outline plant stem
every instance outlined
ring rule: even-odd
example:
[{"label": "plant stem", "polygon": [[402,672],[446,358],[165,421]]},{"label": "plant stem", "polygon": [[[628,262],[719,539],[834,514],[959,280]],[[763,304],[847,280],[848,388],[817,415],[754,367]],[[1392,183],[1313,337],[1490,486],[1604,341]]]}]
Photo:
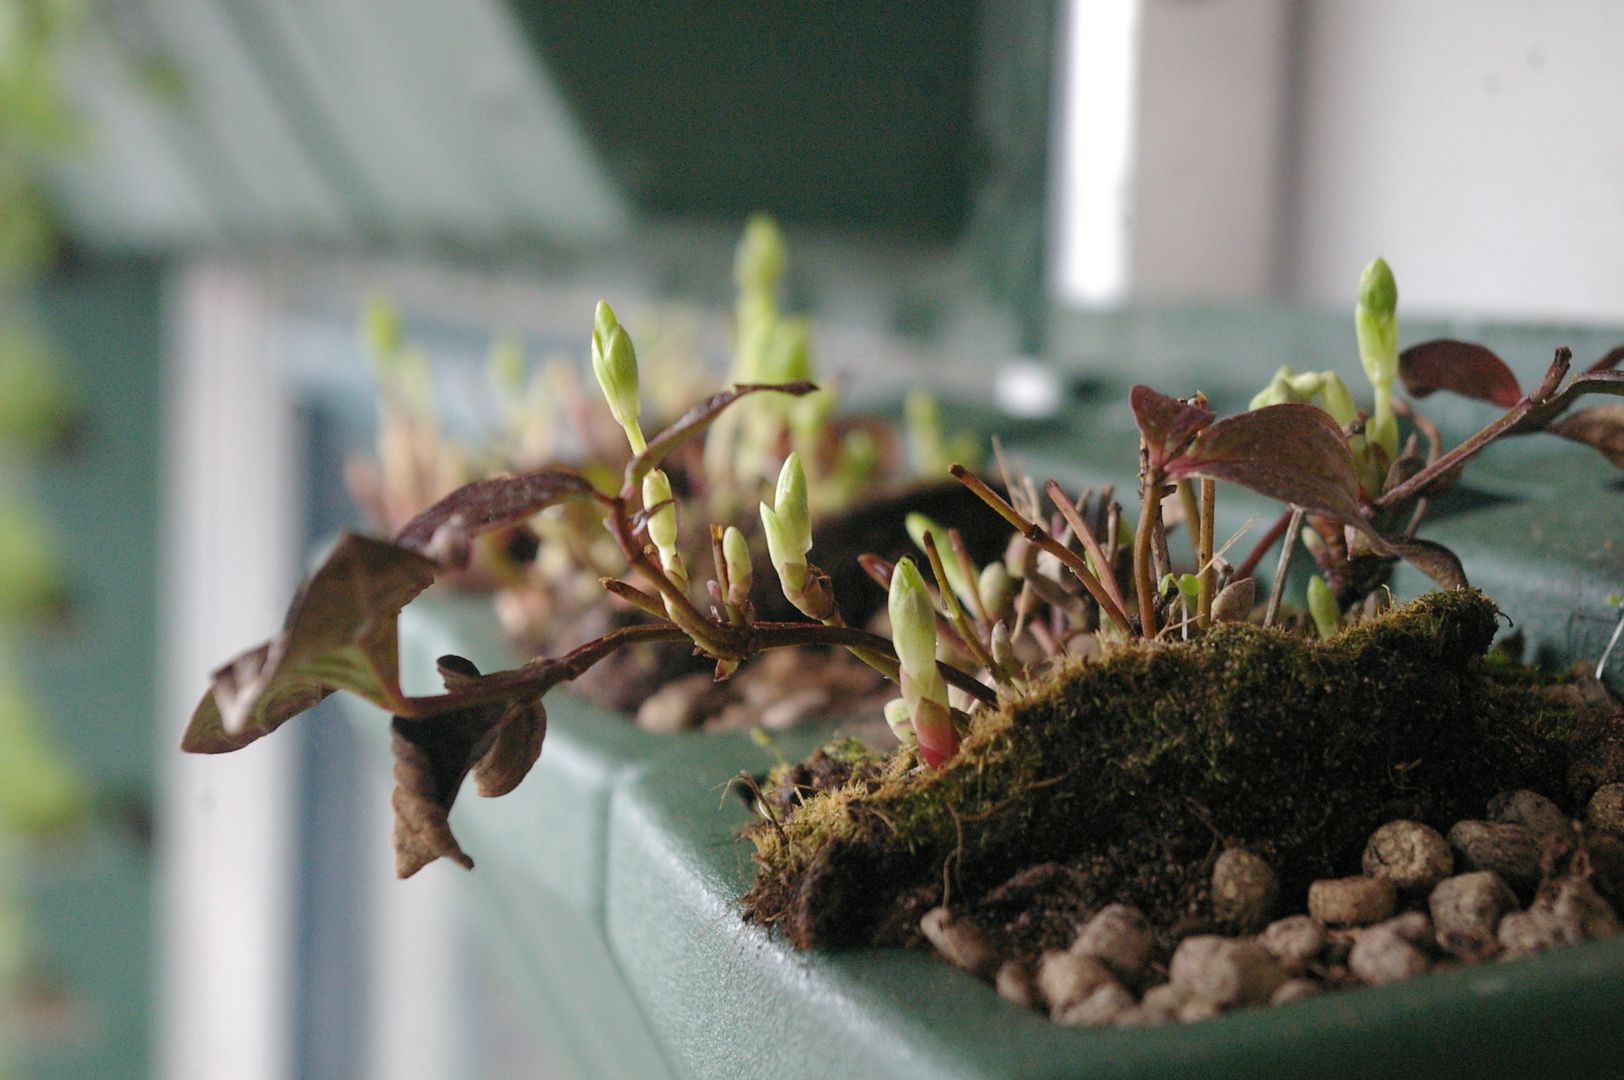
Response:
[{"label": "plant stem", "polygon": [[1559,349],[1542,382],[1533,395],[1527,396],[1501,416],[1451,450],[1430,463],[1405,482],[1383,493],[1372,502],[1377,509],[1386,508],[1421,493],[1442,475],[1462,464],[1495,440],[1511,431],[1532,412],[1550,400],[1568,369],[1572,353],[1565,349]]},{"label": "plant stem", "polygon": [[1200,531],[1201,515],[1194,486],[1188,478],[1177,481],[1177,486],[1180,505],[1184,518],[1192,555],[1195,560],[1198,573],[1203,563],[1200,548]]},{"label": "plant stem", "polygon": [[1199,583],[1197,618],[1198,626],[1204,631],[1210,626],[1212,605],[1215,593],[1217,572],[1214,566],[1215,491],[1216,485],[1214,480],[1205,477],[1201,479],[1200,540],[1197,551]]},{"label": "plant stem", "polygon": [[1262,624],[1266,628],[1272,626],[1279,609],[1297,538],[1304,515],[1302,510],[1293,508],[1288,519],[1289,523],[1286,527],[1282,550],[1278,562]]},{"label": "plant stem", "polygon": [[[1112,567],[1094,534],[1058,483],[1051,479],[1045,484],[1045,491],[1081,541],[1097,572],[1098,579],[1110,595],[1117,614],[1125,614],[1127,605],[1121,593]],[[1126,622],[1118,622],[1125,634],[1130,629]]]},{"label": "plant stem", "polygon": [[927,530],[924,534],[924,544],[927,557],[940,594],[947,608],[949,616],[966,648],[978,665],[989,671],[994,671],[996,667],[989,652],[985,649],[975,629],[971,624],[960,601],[947,581],[945,568],[933,532]]},{"label": "plant stem", "polygon": [[1159,518],[1161,478],[1158,470],[1150,466],[1148,452],[1141,447],[1141,512],[1137,526],[1133,553],[1135,584],[1141,622],[1141,634],[1147,638],[1155,638],[1157,631],[1154,606],[1154,591],[1151,562],[1156,519]]},{"label": "plant stem", "polygon": [[1082,556],[1061,544],[1041,526],[1029,521],[975,475],[961,465],[955,463],[950,470],[951,475],[971,490],[1022,534],[1029,542],[1054,555],[1075,574],[1102,608],[1125,628],[1131,627],[1131,621],[1121,606],[1114,601],[1101,582],[1088,567]]},{"label": "plant stem", "polygon": [[1263,557],[1285,531],[1293,511],[1289,510],[1282,511],[1271,526],[1259,539],[1247,556],[1236,570],[1233,576],[1235,580],[1253,576]]}]

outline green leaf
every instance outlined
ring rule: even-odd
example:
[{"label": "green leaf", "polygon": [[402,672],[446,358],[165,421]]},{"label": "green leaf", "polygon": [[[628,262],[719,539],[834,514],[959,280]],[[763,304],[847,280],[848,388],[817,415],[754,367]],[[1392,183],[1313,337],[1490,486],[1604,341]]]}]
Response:
[{"label": "green leaf", "polygon": [[1500,357],[1482,345],[1450,339],[1435,339],[1412,346],[1400,354],[1400,377],[1407,392],[1419,399],[1441,390],[1508,408],[1516,405],[1525,396],[1516,376]]},{"label": "green leaf", "polygon": [[1147,386],[1137,385],[1131,389],[1130,402],[1136,424],[1148,450],[1151,466],[1161,468],[1184,451],[1198,434],[1212,424],[1215,416],[1211,411],[1161,393]]},{"label": "green leaf", "polygon": [[322,700],[335,689],[347,689],[385,708],[399,708],[397,621],[399,611],[434,580],[436,563],[390,542],[345,533],[300,591],[290,609],[281,632],[269,641],[246,652],[213,673],[213,687],[200,701],[183,736],[182,750],[200,753],[230,752],[251,743]]}]

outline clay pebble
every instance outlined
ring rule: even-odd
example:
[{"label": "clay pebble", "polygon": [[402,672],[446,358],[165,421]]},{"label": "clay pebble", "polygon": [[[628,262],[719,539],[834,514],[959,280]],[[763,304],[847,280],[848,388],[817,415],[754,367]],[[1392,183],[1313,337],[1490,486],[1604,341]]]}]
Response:
[{"label": "clay pebble", "polygon": [[1453,872],[1454,858],[1448,843],[1440,833],[1420,822],[1402,819],[1386,823],[1370,835],[1363,853],[1362,864],[1366,876],[1389,878],[1399,890],[1412,891],[1428,890]]},{"label": "clay pebble", "polygon": [[1394,912],[1397,902],[1396,887],[1392,881],[1384,877],[1355,876],[1345,878],[1316,880],[1310,886],[1308,901],[1309,914],[1323,923],[1338,926],[1361,926],[1376,923],[1388,917]]},{"label": "clay pebble", "polygon": [[1428,898],[1438,946],[1469,961],[1491,955],[1498,949],[1497,929],[1502,916],[1518,907],[1516,896],[1494,871],[1481,870],[1450,877],[1436,886]]}]

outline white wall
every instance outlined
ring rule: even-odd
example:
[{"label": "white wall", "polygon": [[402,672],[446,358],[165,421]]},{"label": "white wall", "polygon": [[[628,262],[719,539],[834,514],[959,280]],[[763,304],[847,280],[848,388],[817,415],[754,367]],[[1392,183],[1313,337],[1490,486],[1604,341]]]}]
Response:
[{"label": "white wall", "polygon": [[1306,7],[1296,208],[1293,299],[1347,303],[1360,264],[1379,252],[1394,265],[1407,308],[1624,322],[1624,5],[1612,0],[1317,0]]},{"label": "white wall", "polygon": [[[1083,67],[1060,79],[1060,159],[1055,289],[1061,300],[1084,304],[1179,300],[1285,300],[1340,308],[1351,303],[1360,268],[1378,253],[1393,263],[1408,312],[1624,323],[1624,0],[1069,0],[1069,36]],[[1115,40],[1127,62],[1101,76],[1096,51]],[[1120,123],[1129,130],[1129,148],[1113,157],[1101,135]]]}]

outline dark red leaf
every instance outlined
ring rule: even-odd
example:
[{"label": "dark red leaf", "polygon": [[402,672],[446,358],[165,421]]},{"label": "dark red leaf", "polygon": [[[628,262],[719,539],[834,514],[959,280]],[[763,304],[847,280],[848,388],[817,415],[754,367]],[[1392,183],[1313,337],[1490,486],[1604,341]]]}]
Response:
[{"label": "dark red leaf", "polygon": [[1440,389],[1509,408],[1517,404],[1523,397],[1523,392],[1515,375],[1500,357],[1482,345],[1449,339],[1437,339],[1418,344],[1403,351],[1400,356],[1400,376],[1407,391],[1414,397],[1422,398]]},{"label": "dark red leaf", "polygon": [[625,476],[625,490],[635,492],[643,477],[652,469],[656,468],[671,451],[685,441],[702,433],[726,409],[744,396],[759,392],[772,392],[801,396],[817,391],[818,387],[808,380],[781,384],[740,384],[714,394],[694,407],[649,442],[644,452],[627,464]]},{"label": "dark red leaf", "polygon": [[[481,534],[522,522],[545,508],[568,499],[591,497],[596,491],[584,477],[566,469],[550,468],[522,474],[476,481],[459,488],[408,522],[396,535],[395,542],[403,548],[429,555],[444,564],[459,565],[466,560],[466,541]],[[458,536],[449,543],[441,529],[449,526]]]},{"label": "dark red leaf", "polygon": [[1209,410],[1161,393],[1145,385],[1136,385],[1131,389],[1130,402],[1136,424],[1148,450],[1151,465],[1160,469],[1182,452],[1196,435],[1213,423],[1216,415]]},{"label": "dark red leaf", "polygon": [[1624,362],[1624,344],[1613,348],[1586,370],[1585,374],[1592,374],[1617,368],[1620,362]]},{"label": "dark red leaf", "polygon": [[1624,468],[1624,403],[1607,403],[1580,410],[1557,420],[1548,429],[1564,437],[1592,447],[1601,453],[1616,467]]},{"label": "dark red leaf", "polygon": [[1221,420],[1206,429],[1189,450],[1166,464],[1166,476],[1175,480],[1197,475],[1232,482],[1284,502],[1368,531],[1359,503],[1359,485],[1353,457],[1343,433],[1327,413],[1309,404],[1291,403],[1265,407]]},{"label": "dark red leaf", "polygon": [[398,682],[397,616],[400,610],[433,581],[437,566],[430,560],[386,541],[345,533],[303,586],[290,608],[282,630],[268,642],[245,653],[213,673],[213,686],[198,704],[183,739],[182,750],[211,754],[236,750],[265,735],[337,689],[347,689],[385,707],[397,707],[402,698]]}]

